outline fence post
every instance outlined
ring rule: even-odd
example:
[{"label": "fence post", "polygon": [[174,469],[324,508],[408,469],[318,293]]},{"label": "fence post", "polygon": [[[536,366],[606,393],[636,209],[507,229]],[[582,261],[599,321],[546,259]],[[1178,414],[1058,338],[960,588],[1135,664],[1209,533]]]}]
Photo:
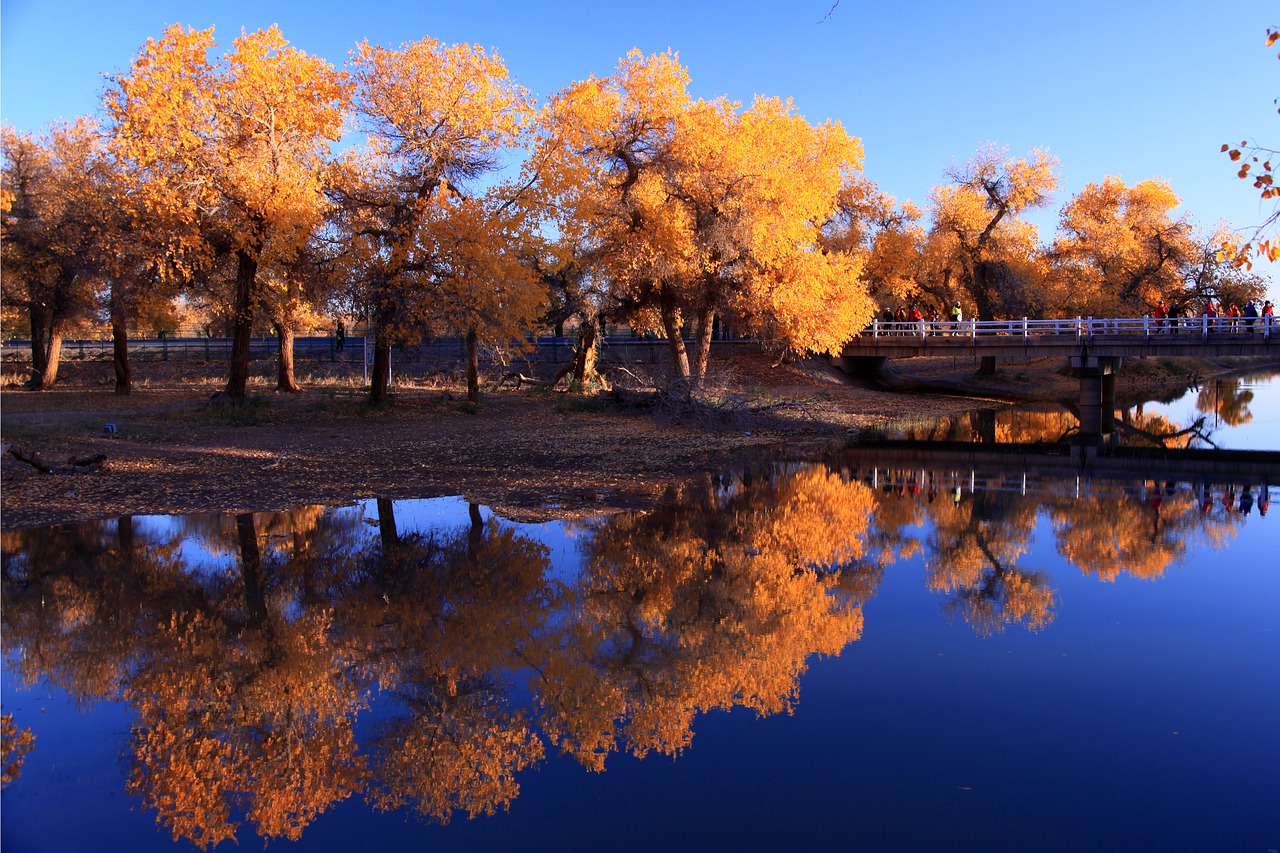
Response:
[{"label": "fence post", "polygon": [[1086,319],[1087,325],[1087,337],[1092,339],[1094,332],[1094,322],[1093,318],[1090,314]]},{"label": "fence post", "polygon": [[1202,339],[1207,341],[1209,329],[1209,318],[1207,314],[1203,314],[1202,317]]},{"label": "fence post", "polygon": [[872,325],[873,336],[873,340],[878,341],[879,333],[879,322],[877,318],[873,318]]},{"label": "fence post", "polygon": [[972,342],[976,345],[976,328],[977,320],[972,318],[969,322],[970,337]]},{"label": "fence post", "polygon": [[1150,339],[1149,320],[1149,314],[1144,314],[1143,319],[1143,329],[1145,342],[1149,343]]},{"label": "fence post", "polygon": [[1024,340],[1024,344],[1026,344],[1028,337],[1028,321],[1025,315],[1022,319],[1022,336]]}]

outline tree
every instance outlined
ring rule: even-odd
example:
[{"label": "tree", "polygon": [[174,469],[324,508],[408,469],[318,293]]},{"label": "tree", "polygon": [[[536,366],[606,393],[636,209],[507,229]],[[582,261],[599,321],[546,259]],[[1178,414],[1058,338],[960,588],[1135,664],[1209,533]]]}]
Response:
[{"label": "tree", "polygon": [[899,205],[893,197],[879,190],[874,183],[864,177],[855,177],[845,183],[838,196],[836,214],[825,224],[823,244],[825,249],[864,258],[861,279],[869,295],[880,307],[892,307],[916,300],[925,277],[922,265],[926,234],[918,222],[922,213],[909,201]]},{"label": "tree", "polygon": [[0,143],[3,147],[3,191],[0,195],[0,248],[3,252],[3,297],[6,304],[21,307],[29,324],[32,355],[32,376],[28,387],[37,390],[52,388],[57,379],[62,339],[70,323],[94,313],[99,288],[105,279],[105,260],[108,249],[99,220],[107,208],[97,180],[108,166],[94,124],[83,118],[72,124],[53,124],[43,136],[20,133],[8,126],[0,127]]},{"label": "tree", "polygon": [[[502,61],[474,45],[445,46],[430,38],[393,49],[362,43],[349,64],[355,85],[355,122],[369,143],[348,155],[338,167],[332,194],[340,210],[334,227],[341,260],[357,291],[354,303],[368,307],[374,323],[375,344],[371,399],[379,402],[388,395],[390,346],[428,334],[439,315],[441,290],[462,286],[454,271],[471,268],[484,257],[485,279],[474,285],[491,293],[496,277],[513,270],[508,262],[512,248],[503,244],[513,227],[501,205],[467,198],[471,184],[498,169],[503,154],[519,142],[533,111],[526,90],[512,82]],[[443,245],[458,250],[453,258],[437,255]],[[505,331],[497,311],[486,316]],[[523,316],[524,298],[511,316]]]},{"label": "tree", "polygon": [[[1011,159],[1004,149],[985,145],[962,168],[947,172],[953,183],[932,189],[930,214],[933,224],[930,239],[945,277],[940,287],[962,292],[980,320],[988,320],[1026,299],[1025,281],[1016,275],[1018,265],[1027,263],[1036,252],[1037,235],[1035,227],[1017,217],[1024,212],[1044,205],[1058,184],[1056,159],[1043,150],[1033,150],[1026,159]],[[981,372],[994,373],[994,357],[983,357]]]},{"label": "tree", "polygon": [[1222,246],[1232,239],[1232,229],[1224,224],[1220,224],[1206,234],[1202,233],[1194,238],[1192,255],[1180,270],[1182,290],[1181,298],[1182,304],[1194,304],[1207,299],[1229,305],[1233,302],[1241,306],[1250,300],[1262,300],[1267,296],[1268,280],[1251,272],[1250,264],[1238,264],[1223,252]]},{"label": "tree", "polygon": [[[837,195],[861,165],[862,146],[837,124],[809,125],[788,102],[758,97],[748,110],[726,99],[693,102],[687,94],[688,74],[672,53],[646,57],[634,50],[608,79],[577,82],[553,98],[544,123],[545,133],[537,157],[545,161],[549,194],[566,214],[581,219],[613,296],[633,325],[662,331],[667,338],[677,379],[700,381],[705,374],[712,330],[718,318],[797,350],[834,351],[871,318],[872,304],[856,285],[859,264],[847,255],[821,250],[822,224],[835,213]],[[697,344],[691,364],[683,339],[685,326],[691,323]]]},{"label": "tree", "polygon": [[208,266],[213,258],[226,255],[235,259],[233,345],[226,396],[241,401],[246,393],[252,325],[262,295],[257,271],[269,241],[285,256],[288,247],[302,244],[319,226],[325,207],[321,178],[329,143],[338,140],[347,93],[345,78],[325,61],[289,47],[277,27],[241,35],[219,62],[210,60],[214,30],[199,31],[174,24],[158,41],[149,39],[127,73],[115,77],[103,100],[112,122],[113,141],[122,158],[130,162],[144,202],[177,224],[168,236],[167,254],[180,260],[189,275]]},{"label": "tree", "polygon": [[501,186],[472,199],[439,192],[433,202],[445,209],[435,216],[433,227],[423,233],[419,245],[424,253],[434,258],[430,316],[435,324],[460,334],[466,340],[468,397],[471,402],[479,402],[478,344],[482,340],[522,343],[525,335],[534,327],[546,298],[542,280],[525,260],[521,249],[534,238],[529,232],[529,212],[517,189]]},{"label": "tree", "polygon": [[1078,314],[1129,316],[1151,311],[1161,299],[1180,303],[1182,295],[1182,272],[1197,254],[1192,224],[1187,216],[1172,216],[1181,200],[1162,179],[1145,180],[1128,188],[1118,177],[1108,177],[1101,183],[1090,183],[1063,208],[1060,217],[1061,234],[1052,251],[1064,278],[1070,282],[1070,300],[1063,308]]}]

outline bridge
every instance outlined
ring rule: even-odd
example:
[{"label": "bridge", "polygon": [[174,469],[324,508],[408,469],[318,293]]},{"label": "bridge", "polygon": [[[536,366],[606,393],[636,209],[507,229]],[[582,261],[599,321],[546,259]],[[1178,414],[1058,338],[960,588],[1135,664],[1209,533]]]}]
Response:
[{"label": "bridge", "polygon": [[1114,376],[1126,357],[1174,356],[1269,356],[1280,359],[1280,325],[1271,316],[1256,318],[1093,318],[943,322],[939,321],[883,322],[878,320],[846,345],[833,364],[851,374],[881,368],[889,358],[944,356],[1027,358],[1059,356],[1069,358],[1071,369],[1080,382],[1079,406],[1082,435],[1098,436],[1110,431],[1110,412],[1114,412]]}]

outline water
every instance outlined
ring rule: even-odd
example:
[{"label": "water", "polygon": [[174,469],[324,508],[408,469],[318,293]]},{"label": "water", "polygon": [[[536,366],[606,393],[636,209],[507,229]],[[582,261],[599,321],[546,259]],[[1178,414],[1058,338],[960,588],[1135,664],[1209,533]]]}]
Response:
[{"label": "water", "polygon": [[[1146,461],[1083,463],[1066,455],[1031,464],[1006,451],[957,459],[953,441],[924,462],[905,464],[892,448],[854,448],[817,462],[762,465],[679,487],[654,512],[536,525],[512,524],[457,499],[365,503],[273,514],[147,518],[3,535],[4,713],[37,738],[0,800],[4,850],[183,849],[228,838],[273,849],[686,849],[1265,850],[1280,847],[1280,680],[1280,562],[1276,558],[1278,488],[1238,461],[1222,466],[1176,455],[1137,476],[1120,470]],[[1129,413],[1125,440],[1161,432],[1174,447],[1277,448],[1279,394],[1265,378]],[[1064,426],[1051,412],[1016,412],[939,427],[951,439],[970,432],[1029,442]]]}]

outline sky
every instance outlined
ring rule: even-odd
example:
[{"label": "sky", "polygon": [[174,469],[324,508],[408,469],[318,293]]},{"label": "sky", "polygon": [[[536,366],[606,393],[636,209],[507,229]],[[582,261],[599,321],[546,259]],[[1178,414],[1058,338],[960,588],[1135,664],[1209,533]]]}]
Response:
[{"label": "sky", "polygon": [[[242,31],[278,25],[292,45],[340,65],[359,41],[394,46],[429,36],[445,43],[475,43],[500,55],[517,81],[543,98],[590,75],[607,76],[632,47],[649,54],[674,49],[690,74],[690,94],[707,99],[724,95],[748,105],[756,94],[789,98],[810,122],[837,121],[865,146],[864,174],[888,194],[926,206],[931,187],[946,182],[946,169],[964,164],[981,145],[992,143],[1019,157],[1039,147],[1058,157],[1061,187],[1048,208],[1028,217],[1040,227],[1042,241],[1051,242],[1059,209],[1086,185],[1116,175],[1129,184],[1161,176],[1183,200],[1181,211],[1206,227],[1223,220],[1241,228],[1263,221],[1268,209],[1219,148],[1246,140],[1280,148],[1278,48],[1265,47],[1266,27],[1280,24],[1280,11],[1261,2],[1094,0],[962,3],[927,0],[647,0],[643,3],[610,3],[600,0],[449,2],[337,2],[133,0],[121,4],[67,0],[0,0],[0,119],[21,130],[38,131],[49,121],[98,113],[105,76],[126,68],[148,37],[158,37],[169,23],[211,28],[224,46]],[[1254,270],[1279,282],[1274,264]]]}]

